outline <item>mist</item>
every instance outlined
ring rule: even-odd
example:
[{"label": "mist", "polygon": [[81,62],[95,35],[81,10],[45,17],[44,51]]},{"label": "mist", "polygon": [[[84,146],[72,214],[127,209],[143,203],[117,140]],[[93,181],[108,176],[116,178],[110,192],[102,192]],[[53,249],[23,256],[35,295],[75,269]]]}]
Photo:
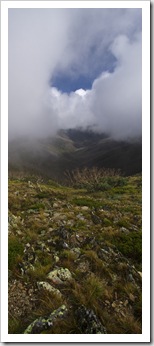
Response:
[{"label": "mist", "polygon": [[[134,138],[141,136],[142,124],[142,47],[141,24],[141,9],[9,9],[9,115],[9,139],[16,138],[20,136],[41,137],[54,136],[59,129],[64,129],[80,127],[86,129],[89,125],[96,131],[109,133],[113,138],[120,139]],[[67,81],[74,80],[79,76],[86,80],[90,76],[92,82],[90,87],[85,90],[82,86],[78,89],[67,92],[62,88],[56,86],[56,76],[66,76]]]}]

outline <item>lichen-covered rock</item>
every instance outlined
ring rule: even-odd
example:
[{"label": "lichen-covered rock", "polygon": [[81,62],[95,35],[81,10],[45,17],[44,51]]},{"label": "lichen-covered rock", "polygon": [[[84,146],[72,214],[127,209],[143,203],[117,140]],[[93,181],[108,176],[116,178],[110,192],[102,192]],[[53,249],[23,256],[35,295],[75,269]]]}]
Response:
[{"label": "lichen-covered rock", "polygon": [[76,258],[79,258],[81,254],[81,249],[79,247],[75,247],[71,249],[70,252],[76,256]]},{"label": "lichen-covered rock", "polygon": [[47,282],[37,282],[37,285],[40,290],[42,288],[57,295],[60,297],[62,296],[61,292],[57,289],[52,286]]},{"label": "lichen-covered rock", "polygon": [[31,323],[24,332],[24,334],[39,334],[44,330],[51,328],[56,320],[59,318],[61,318],[60,319],[65,317],[68,310],[67,309],[65,305],[60,306],[62,307],[57,308],[59,309],[53,311],[48,317],[40,317]]},{"label": "lichen-covered rock", "polygon": [[84,306],[82,305],[77,309],[75,313],[76,319],[80,329],[83,334],[107,334],[106,328],[103,326],[93,311],[93,310],[88,309]]},{"label": "lichen-covered rock", "polygon": [[58,268],[60,269],[56,269],[50,272],[47,277],[48,277],[48,279],[52,281],[55,284],[63,284],[71,281],[72,279],[72,275],[70,271],[66,268]]},{"label": "lichen-covered rock", "polygon": [[90,210],[89,209],[89,207],[87,206],[83,206],[82,205],[81,210],[86,211]]}]

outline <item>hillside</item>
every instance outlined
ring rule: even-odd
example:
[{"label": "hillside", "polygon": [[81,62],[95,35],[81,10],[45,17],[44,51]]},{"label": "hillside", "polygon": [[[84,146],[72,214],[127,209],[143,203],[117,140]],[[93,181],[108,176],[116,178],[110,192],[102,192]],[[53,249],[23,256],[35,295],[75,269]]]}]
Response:
[{"label": "hillside", "polygon": [[9,177],[9,310],[9,333],[16,334],[24,333],[67,334],[138,334],[142,333],[141,321],[142,317],[142,295],[141,291],[142,281],[142,243],[141,220],[141,175],[126,177],[110,174],[102,175],[95,181],[90,177],[88,183],[82,179],[72,181],[72,186],[64,186],[47,179],[39,178],[35,175],[17,174],[13,177]]},{"label": "hillside", "polygon": [[77,130],[61,130],[55,137],[43,139],[19,138],[9,142],[9,171],[23,171],[29,173],[39,174],[50,179],[55,179],[59,182],[63,182],[65,179],[65,172],[78,168],[88,167],[109,168],[121,169],[122,173],[125,175],[131,175],[142,172],[142,144],[141,139],[137,139],[134,141],[118,141],[114,140],[107,135],[95,133],[89,130],[85,131],[79,129]]}]

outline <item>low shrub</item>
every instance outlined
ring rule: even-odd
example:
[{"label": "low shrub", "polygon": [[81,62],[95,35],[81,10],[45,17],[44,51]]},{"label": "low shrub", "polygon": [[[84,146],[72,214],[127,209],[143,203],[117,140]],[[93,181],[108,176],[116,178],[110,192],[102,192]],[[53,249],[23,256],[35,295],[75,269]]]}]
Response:
[{"label": "low shrub", "polygon": [[110,188],[111,184],[107,181],[110,176],[110,182],[111,182],[113,177],[113,181],[119,179],[120,175],[119,176],[120,172],[119,170],[102,168],[100,169],[96,167],[91,167],[93,168],[88,168],[78,169],[71,171],[66,171],[65,174],[67,178],[68,184],[78,188],[85,188],[89,190],[87,191],[95,191],[100,190],[104,191]]}]

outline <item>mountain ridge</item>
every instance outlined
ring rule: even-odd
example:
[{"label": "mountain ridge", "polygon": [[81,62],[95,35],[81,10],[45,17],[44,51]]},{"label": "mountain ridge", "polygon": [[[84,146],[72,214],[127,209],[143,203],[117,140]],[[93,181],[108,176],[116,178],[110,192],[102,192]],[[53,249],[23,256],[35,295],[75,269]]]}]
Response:
[{"label": "mountain ridge", "polygon": [[77,168],[81,169],[85,167],[91,168],[95,166],[99,168],[109,168],[120,169],[123,175],[131,175],[142,172],[142,143],[141,139],[123,141],[123,140],[120,141],[113,139],[106,134],[95,133],[90,130],[84,131],[80,129],[70,129],[68,130],[60,130],[55,137],[42,138],[38,139],[30,139],[26,138],[18,139],[9,142],[9,151],[8,155],[9,161],[9,170],[10,172],[14,170],[21,171],[25,170],[31,173],[33,172],[52,179],[53,178],[61,181],[65,179],[65,170],[73,170]]}]

